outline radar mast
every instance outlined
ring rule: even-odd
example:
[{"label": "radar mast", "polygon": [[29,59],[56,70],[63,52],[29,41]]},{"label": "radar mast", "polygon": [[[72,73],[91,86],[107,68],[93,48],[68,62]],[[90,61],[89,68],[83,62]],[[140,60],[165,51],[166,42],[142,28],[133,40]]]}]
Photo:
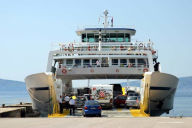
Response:
[{"label": "radar mast", "polygon": [[105,19],[104,22],[104,28],[107,28],[108,26],[108,16],[107,15],[109,14],[108,10],[104,10],[104,12],[103,12],[105,17],[103,18]]}]

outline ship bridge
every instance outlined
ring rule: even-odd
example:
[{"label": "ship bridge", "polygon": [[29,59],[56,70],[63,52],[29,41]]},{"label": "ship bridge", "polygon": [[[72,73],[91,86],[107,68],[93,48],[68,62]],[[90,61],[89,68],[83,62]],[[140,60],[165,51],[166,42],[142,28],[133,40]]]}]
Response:
[{"label": "ship bridge", "polygon": [[101,33],[101,41],[104,42],[130,42],[131,40],[131,36],[135,35],[136,31],[135,29],[129,28],[82,28],[84,29],[80,29],[76,31],[77,35],[80,36],[81,36],[81,41],[84,42],[99,42],[99,33]]}]

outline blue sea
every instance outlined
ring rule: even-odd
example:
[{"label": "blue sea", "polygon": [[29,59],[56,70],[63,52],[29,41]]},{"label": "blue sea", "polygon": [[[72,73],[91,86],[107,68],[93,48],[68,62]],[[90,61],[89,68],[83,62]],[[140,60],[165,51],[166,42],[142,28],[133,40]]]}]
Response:
[{"label": "blue sea", "polygon": [[[192,117],[192,77],[191,77],[184,78],[180,78],[180,80],[175,97],[174,102],[174,109],[169,112],[171,113],[167,114],[163,114],[162,116],[177,116]],[[20,102],[31,102],[30,98],[27,92],[25,84],[22,82],[17,82],[19,83],[9,85],[9,83],[5,84],[4,85],[0,84],[0,105],[4,104],[8,105],[13,104],[17,104]],[[0,81],[1,83],[1,79]]]},{"label": "blue sea", "polygon": [[167,114],[163,114],[162,116],[181,116],[188,117],[192,117],[192,99],[191,95],[190,97],[184,97],[176,96],[174,102],[174,109],[169,112],[171,113]]},{"label": "blue sea", "polygon": [[0,105],[4,104],[9,105],[13,104],[17,104],[21,102],[31,102],[30,98],[27,92],[26,87],[25,85],[7,85],[5,86],[0,86]]}]

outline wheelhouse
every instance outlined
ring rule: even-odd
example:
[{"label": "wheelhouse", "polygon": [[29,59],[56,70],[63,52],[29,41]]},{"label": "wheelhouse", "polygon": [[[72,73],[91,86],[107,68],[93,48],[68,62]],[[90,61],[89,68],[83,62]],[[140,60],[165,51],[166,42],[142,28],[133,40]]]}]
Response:
[{"label": "wheelhouse", "polygon": [[82,29],[75,32],[78,34],[76,35],[81,36],[81,41],[84,42],[99,42],[99,32],[101,32],[101,42],[130,42],[131,40],[131,36],[135,35],[136,31],[135,29],[127,28],[84,28],[86,29]]}]

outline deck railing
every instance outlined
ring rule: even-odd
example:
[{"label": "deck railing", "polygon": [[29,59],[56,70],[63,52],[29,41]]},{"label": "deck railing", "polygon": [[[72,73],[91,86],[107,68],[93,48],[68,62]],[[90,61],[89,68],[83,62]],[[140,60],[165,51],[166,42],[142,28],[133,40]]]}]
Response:
[{"label": "deck railing", "polygon": [[100,42],[102,43],[96,42],[91,42],[93,43],[87,42],[82,42],[78,43],[58,43],[52,44],[52,50],[69,51],[71,52],[76,51],[99,51],[99,48],[102,51],[127,51],[144,50],[150,50],[150,51],[154,50],[153,47],[153,43],[151,42]]},{"label": "deck railing", "polygon": [[76,65],[72,64],[65,64],[67,65],[62,64],[59,66],[57,67],[60,68],[95,68],[110,67],[120,67],[135,68],[141,68],[141,69],[145,68],[149,68],[149,65],[148,64],[138,63],[131,63],[127,64],[113,65],[114,64],[110,65],[107,63],[103,63],[98,65],[96,64],[85,64],[81,65],[75,64]]}]

